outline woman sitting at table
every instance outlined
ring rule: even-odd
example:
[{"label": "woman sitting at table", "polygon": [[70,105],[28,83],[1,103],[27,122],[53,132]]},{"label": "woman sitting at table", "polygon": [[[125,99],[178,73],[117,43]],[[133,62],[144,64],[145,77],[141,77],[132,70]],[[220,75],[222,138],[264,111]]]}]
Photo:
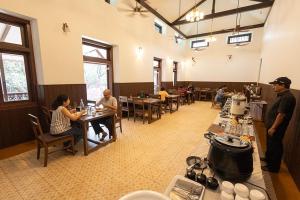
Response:
[{"label": "woman sitting at table", "polygon": [[222,86],[218,88],[217,93],[214,100],[215,100],[216,103],[220,103],[221,105],[221,107],[223,107],[225,103],[225,100],[224,93],[227,88],[227,87],[226,85],[222,85]]},{"label": "woman sitting at table", "polygon": [[[74,143],[76,144],[82,136],[82,131],[80,128],[76,127],[72,127],[70,123],[70,120],[75,121],[79,119],[85,111],[78,112],[77,114],[75,109],[71,110],[66,109],[70,103],[70,98],[66,95],[59,95],[52,104],[52,117],[50,129],[50,134],[54,136],[71,135],[73,135],[74,139]],[[65,144],[64,142],[64,147],[68,147],[69,143],[67,141]]]}]

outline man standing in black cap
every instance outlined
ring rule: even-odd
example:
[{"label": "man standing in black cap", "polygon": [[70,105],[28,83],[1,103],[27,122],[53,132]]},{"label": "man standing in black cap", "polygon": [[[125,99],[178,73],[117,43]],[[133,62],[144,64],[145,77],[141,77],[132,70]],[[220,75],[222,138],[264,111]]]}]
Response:
[{"label": "man standing in black cap", "polygon": [[268,171],[276,173],[280,170],[281,159],[283,154],[283,146],[282,141],[286,130],[293,113],[296,102],[294,95],[289,90],[291,82],[290,78],[284,77],[280,77],[269,83],[272,84],[274,90],[277,94],[277,97],[268,110],[266,117],[265,125],[267,130],[267,148],[266,152],[264,161],[266,161],[267,165],[262,167],[263,171]]}]

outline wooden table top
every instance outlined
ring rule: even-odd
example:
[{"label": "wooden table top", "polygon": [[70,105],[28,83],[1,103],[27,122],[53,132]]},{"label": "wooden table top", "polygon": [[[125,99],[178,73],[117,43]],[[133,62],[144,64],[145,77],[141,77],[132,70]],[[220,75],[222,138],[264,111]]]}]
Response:
[{"label": "wooden table top", "polygon": [[116,112],[112,110],[108,109],[108,110],[97,111],[96,114],[97,115],[85,115],[81,117],[78,121],[81,122],[87,122],[92,121],[96,119],[98,119],[109,116],[112,116],[116,114]]},{"label": "wooden table top", "polygon": [[[161,101],[160,99],[150,98],[140,98],[138,99],[143,100],[144,103],[150,104],[162,102]],[[133,102],[133,98],[128,98],[129,103],[130,102]]]},{"label": "wooden table top", "polygon": [[180,95],[171,94],[166,97],[167,98],[176,98],[180,96]]}]

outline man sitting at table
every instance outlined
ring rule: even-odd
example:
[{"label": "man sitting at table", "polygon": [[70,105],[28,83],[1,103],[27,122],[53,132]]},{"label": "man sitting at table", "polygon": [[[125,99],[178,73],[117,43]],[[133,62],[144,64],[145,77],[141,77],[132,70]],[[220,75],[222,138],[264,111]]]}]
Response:
[{"label": "man sitting at table", "polygon": [[[103,141],[104,139],[108,134],[101,128],[100,124],[102,124],[106,126],[109,131],[110,137],[112,136],[113,126],[113,121],[111,116],[107,117],[106,117],[92,121],[91,122],[92,126],[94,130],[95,134],[100,135],[101,132],[102,136],[100,140]],[[114,111],[117,111],[117,102],[116,98],[111,96],[111,92],[109,89],[105,89],[103,93],[103,98],[96,102],[96,106],[103,105],[104,108],[110,109]]]}]

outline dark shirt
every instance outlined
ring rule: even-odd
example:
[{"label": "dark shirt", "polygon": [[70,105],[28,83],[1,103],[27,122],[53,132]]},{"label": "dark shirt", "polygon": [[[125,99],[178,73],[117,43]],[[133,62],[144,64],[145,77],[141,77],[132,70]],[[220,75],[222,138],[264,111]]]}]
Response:
[{"label": "dark shirt", "polygon": [[267,112],[266,119],[266,124],[265,124],[267,129],[271,128],[271,127],[275,121],[278,113],[282,113],[286,115],[285,116],[282,123],[277,128],[276,132],[280,132],[280,134],[282,137],[286,129],[293,114],[294,109],[296,102],[296,100],[294,96],[290,91],[291,90],[287,90],[277,94],[277,97],[273,103],[270,107]]}]

